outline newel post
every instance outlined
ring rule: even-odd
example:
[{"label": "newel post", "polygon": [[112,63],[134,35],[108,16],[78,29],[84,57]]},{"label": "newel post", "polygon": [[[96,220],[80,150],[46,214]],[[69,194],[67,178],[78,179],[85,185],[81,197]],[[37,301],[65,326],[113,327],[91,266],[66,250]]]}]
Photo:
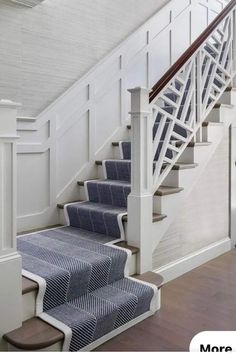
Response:
[{"label": "newel post", "polygon": [[127,238],[129,244],[140,248],[139,260],[137,265],[139,274],[152,270],[152,222],[153,206],[152,183],[153,179],[152,128],[152,117],[149,102],[149,90],[144,88],[135,88],[128,91],[131,93],[131,133],[132,137],[131,142],[131,192],[128,198],[128,223]]},{"label": "newel post", "polygon": [[3,334],[21,326],[22,314],[22,293],[21,266],[21,258],[16,249],[16,138],[16,121],[17,109],[20,105],[7,100],[0,100],[0,350],[4,349],[5,345],[2,339]]}]

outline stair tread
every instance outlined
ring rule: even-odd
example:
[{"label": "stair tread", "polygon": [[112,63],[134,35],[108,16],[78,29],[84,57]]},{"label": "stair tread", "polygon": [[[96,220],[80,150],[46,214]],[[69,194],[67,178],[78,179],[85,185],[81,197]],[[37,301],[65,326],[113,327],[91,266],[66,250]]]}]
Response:
[{"label": "stair tread", "polygon": [[117,185],[129,185],[131,184],[127,181],[118,180],[104,179],[95,179],[91,180],[79,181],[76,183],[80,186],[84,186],[86,181],[89,182],[95,182],[99,184],[99,183],[104,184],[108,184],[108,185],[112,184]]},{"label": "stair tread", "polygon": [[[30,351],[39,350],[51,346],[59,342],[64,340],[64,333],[59,330],[41,319],[36,317],[35,317],[23,322],[21,327],[14,330],[4,335],[3,336],[4,340],[10,344],[22,350],[32,350]],[[133,277],[135,279],[153,284],[159,288],[163,285],[163,279],[161,275],[151,272],[147,272],[141,275],[134,275]],[[131,248],[138,250],[138,248],[130,247]]]},{"label": "stair tread", "polygon": [[212,126],[224,126],[224,123],[220,122],[203,122],[202,125],[203,127]]},{"label": "stair tread", "polygon": [[51,346],[64,339],[64,333],[40,319],[35,317],[23,322],[21,327],[8,333],[3,336],[4,340],[16,347],[23,350],[39,350]]},{"label": "stair tread", "polygon": [[[153,222],[157,222],[161,221],[167,217],[167,216],[163,214],[153,213]],[[125,222],[129,221],[128,220],[128,215],[126,215],[121,219]]]},{"label": "stair tread", "polygon": [[31,280],[23,276],[22,277],[22,295],[29,293],[33,291],[38,290],[38,286],[37,282]]},{"label": "stair tread", "polygon": [[114,244],[117,246],[121,247],[125,249],[127,249],[131,251],[132,255],[139,253],[139,248],[132,246],[128,245],[126,241],[121,241],[117,243]]},{"label": "stair tread", "polygon": [[24,231],[17,233],[18,237],[19,236],[26,234],[30,234],[46,230],[50,229],[54,229],[62,226],[61,224],[57,224],[57,225],[46,226],[41,228],[38,228],[30,230]]},{"label": "stair tread", "polygon": [[75,200],[71,201],[62,203],[58,203],[57,206],[59,209],[64,209],[65,205],[75,203],[84,202],[86,201],[78,200]]},{"label": "stair tread", "polygon": [[[157,222],[162,220],[167,217],[166,215],[153,213],[153,222]],[[122,220],[125,222],[129,221],[128,220],[128,216],[126,215],[124,216],[123,216]],[[61,204],[60,205],[62,206],[68,204],[68,201],[67,203]],[[90,202],[88,201],[78,201],[81,202]],[[65,208],[63,207],[58,207],[61,208]],[[100,204],[98,205],[102,205],[104,204]]]},{"label": "stair tread", "polygon": [[[179,170],[192,169],[197,167],[199,165],[196,163],[185,163],[179,162],[181,163],[176,163],[172,168],[172,170]],[[164,164],[164,168],[165,166],[167,164]]]},{"label": "stair tread", "polygon": [[[174,187],[161,185],[158,189],[154,195],[157,196],[163,196],[177,193],[182,191],[184,189],[181,187]],[[130,183],[126,181],[114,180],[98,179],[96,179],[91,181],[95,181],[98,183],[108,184],[113,183],[120,183],[126,185],[130,185]],[[77,182],[79,186],[84,186],[85,182],[86,181],[79,181]]]},{"label": "stair tread", "polygon": [[227,92],[232,91],[230,90],[235,90],[235,88],[234,88],[230,86],[231,87],[228,87],[224,90]]},{"label": "stair tread", "polygon": [[218,103],[214,105],[214,109],[219,109],[217,108],[224,107],[233,108],[234,106],[230,104]]},{"label": "stair tread", "polygon": [[161,288],[164,282],[164,278],[161,275],[151,271],[149,271],[145,273],[140,275],[137,274],[133,276],[135,278],[141,281],[143,281],[148,282],[153,284],[159,288]]},{"label": "stair tread", "polygon": [[164,186],[160,186],[157,191],[156,190],[155,196],[164,196],[178,193],[184,190],[182,187],[176,187]]},{"label": "stair tread", "polygon": [[[191,142],[189,143],[188,143],[187,147],[203,146],[207,146],[213,144],[210,142]],[[181,141],[177,141],[176,144],[177,148],[178,147],[182,146],[183,143]]]},{"label": "stair tread", "polygon": [[[187,147],[202,146],[206,146],[211,144],[211,142],[189,142],[187,146]],[[175,145],[178,147],[182,146],[183,142],[181,141],[175,141]],[[112,145],[116,147],[120,146],[119,145],[119,142],[113,142]],[[128,140],[127,143],[129,142]],[[229,106],[228,104],[227,106]],[[230,106],[232,106],[231,104]]]},{"label": "stair tread", "polygon": [[[196,163],[176,163],[172,168],[172,170],[176,170],[191,169],[196,167],[199,165]],[[107,161],[111,161],[130,162],[130,160],[116,159],[107,159]],[[98,165],[102,165],[103,161],[96,161],[97,166]],[[166,165],[167,164],[163,164],[164,168]]]},{"label": "stair tread", "polygon": [[112,142],[112,146],[117,147],[119,147],[120,143],[129,143],[132,141],[126,140],[124,141],[120,141]]}]

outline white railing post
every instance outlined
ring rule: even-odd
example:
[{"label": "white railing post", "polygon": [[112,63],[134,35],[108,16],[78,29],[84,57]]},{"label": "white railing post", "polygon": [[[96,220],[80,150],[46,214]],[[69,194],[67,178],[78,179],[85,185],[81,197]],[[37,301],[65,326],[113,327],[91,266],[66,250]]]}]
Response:
[{"label": "white railing post", "polygon": [[0,100],[0,350],[4,349],[5,344],[2,338],[3,334],[21,326],[22,316],[22,291],[21,268],[21,258],[16,249],[16,138],[16,117],[18,104],[12,102],[7,100]]},{"label": "white railing post", "polygon": [[131,192],[128,198],[128,225],[127,238],[129,244],[140,248],[139,260],[137,266],[139,274],[152,270],[152,225],[153,203],[152,187],[153,183],[153,147],[152,126],[153,128],[152,115],[149,103],[149,90],[144,88],[135,88],[128,91],[131,93],[131,126],[132,124],[131,135]]}]

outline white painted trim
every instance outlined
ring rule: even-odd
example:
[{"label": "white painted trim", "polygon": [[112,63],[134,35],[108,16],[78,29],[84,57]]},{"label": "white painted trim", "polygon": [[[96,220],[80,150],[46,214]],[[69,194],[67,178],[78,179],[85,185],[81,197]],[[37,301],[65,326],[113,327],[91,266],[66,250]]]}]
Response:
[{"label": "white painted trim", "polygon": [[58,227],[48,228],[47,228],[33,232],[28,232],[24,234],[17,235],[17,238],[23,237],[28,235],[39,234],[42,232],[44,232],[52,230],[60,229],[66,226],[56,226]]},{"label": "white painted trim", "polygon": [[22,275],[31,280],[36,282],[39,286],[36,298],[36,305],[35,309],[36,315],[37,316],[43,312],[43,301],[46,290],[46,280],[41,277],[35,274],[23,269],[22,271]]},{"label": "white painted trim", "polygon": [[197,251],[184,257],[155,270],[154,272],[160,274],[164,279],[164,284],[176,278],[181,276],[186,273],[219,256],[231,250],[231,239],[227,237],[219,241]]},{"label": "white painted trim", "polygon": [[18,116],[17,119],[17,121],[29,122],[27,123],[31,122],[35,122],[36,120],[36,118],[34,117],[30,117]]},{"label": "white painted trim", "polygon": [[45,0],[10,0],[13,2],[20,5],[28,7],[32,7],[31,8],[35,6],[40,4],[40,3]]}]

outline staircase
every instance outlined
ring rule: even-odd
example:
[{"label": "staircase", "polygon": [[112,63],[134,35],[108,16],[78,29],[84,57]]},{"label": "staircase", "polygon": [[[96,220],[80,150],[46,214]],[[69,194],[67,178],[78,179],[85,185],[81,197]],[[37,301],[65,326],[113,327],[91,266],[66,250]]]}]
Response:
[{"label": "staircase", "polygon": [[68,351],[91,350],[116,335],[155,313],[160,307],[160,288],[163,280],[152,272],[152,254],[178,212],[182,202],[190,192],[235,118],[236,92],[231,86],[235,73],[235,52],[233,14],[236,2],[232,0],[227,7],[155,86],[152,91],[142,88],[131,89],[131,125],[126,126],[131,139],[112,143],[114,157],[97,162],[97,179],[78,181],[80,200],[58,204],[62,226],[19,236],[17,243],[23,262],[23,285],[24,322],[22,327],[5,335],[9,350],[51,350]]}]

